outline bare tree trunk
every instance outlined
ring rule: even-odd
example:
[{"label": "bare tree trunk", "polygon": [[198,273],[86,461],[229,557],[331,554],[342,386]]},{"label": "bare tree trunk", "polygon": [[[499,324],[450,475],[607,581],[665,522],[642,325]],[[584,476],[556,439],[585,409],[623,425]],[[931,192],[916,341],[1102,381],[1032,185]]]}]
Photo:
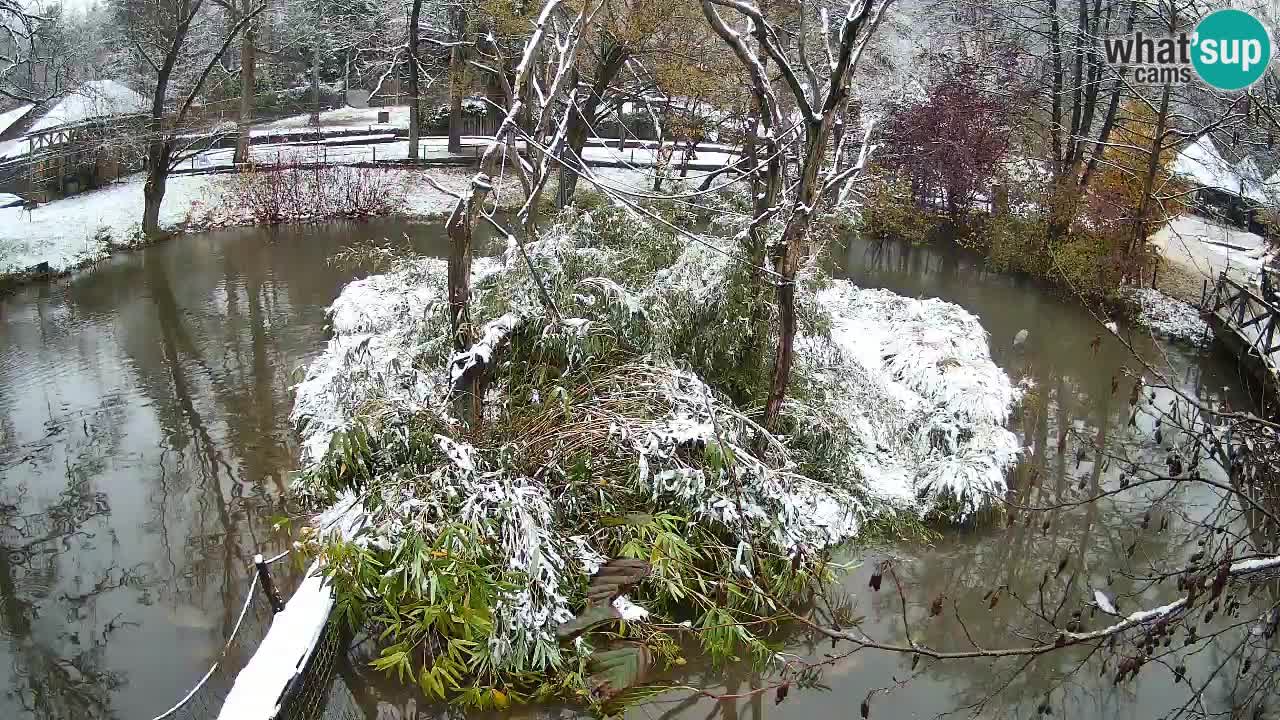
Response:
[{"label": "bare tree trunk", "polygon": [[351,50],[349,47],[345,54],[344,64],[343,85],[343,97],[342,99],[344,107],[349,105],[349,100],[351,60]]},{"label": "bare tree trunk", "polygon": [[[241,37],[240,60],[240,75],[241,89],[239,107],[239,122],[237,143],[233,159],[234,163],[247,163],[249,159],[250,135],[250,127],[252,120],[256,69],[255,32],[254,23],[249,23],[245,28]],[[246,0],[243,12],[250,12],[249,2],[252,0]]]},{"label": "bare tree trunk", "polygon": [[796,278],[810,221],[821,197],[819,171],[825,158],[825,150],[836,113],[831,109],[821,117],[816,125],[811,124],[807,132],[806,153],[803,163],[796,201],[782,236],[779,252],[774,258],[774,269],[778,273],[777,302],[779,318],[779,335],[770,390],[763,420],[765,430],[773,431],[786,393],[794,358],[794,344],[797,327],[795,307],[795,292]]},{"label": "bare tree trunk", "polygon": [[309,124],[313,126],[319,127],[320,123],[321,102],[320,89],[320,65],[321,61],[320,40],[318,36],[314,39],[311,85],[313,105],[309,120]]},{"label": "bare tree trunk", "polygon": [[450,324],[453,334],[454,351],[460,352],[466,349],[471,343],[471,325],[469,315],[470,276],[471,270],[471,249],[475,214],[470,205],[465,213],[455,213],[447,229],[450,240],[450,254],[448,260],[448,297]]},{"label": "bare tree trunk", "polygon": [[[159,215],[166,187],[172,148],[171,142],[166,139],[154,139],[149,144],[146,171],[146,180],[144,184],[144,207],[142,223],[142,231],[148,237],[156,237],[160,234]],[[159,121],[153,121],[152,126],[156,128],[154,138],[159,136]]]},{"label": "bare tree trunk", "polygon": [[[461,45],[455,44],[450,48],[449,78],[450,84],[450,110],[448,134],[448,153],[453,154],[461,154],[462,112],[462,97],[464,90],[464,64],[463,49]],[[451,11],[452,37],[453,43],[461,43],[465,33],[466,17],[465,10],[459,7]]]},{"label": "bare tree trunk", "polygon": [[147,178],[144,184],[144,203],[142,230],[148,237],[159,234],[159,215],[173,158],[175,131],[181,126],[213,67],[226,52],[238,33],[266,8],[265,4],[248,11],[235,23],[182,100],[177,103],[177,109],[170,121],[166,123],[166,102],[168,98],[168,86],[175,67],[183,51],[190,28],[201,5],[196,4],[188,8],[188,13],[175,19],[175,24],[163,62],[157,68],[156,82],[153,89],[147,131],[149,136],[146,167]]},{"label": "bare tree trunk", "polygon": [[420,15],[422,0],[413,0],[409,20],[407,47],[408,51],[409,117],[409,138],[408,159],[413,160],[419,159],[420,131],[420,86],[418,68],[418,42]]},{"label": "bare tree trunk", "polygon": [[1125,261],[1126,268],[1125,275],[1128,280],[1134,269],[1132,263],[1138,251],[1146,241],[1148,230],[1152,224],[1149,217],[1152,213],[1151,200],[1155,185],[1161,166],[1160,158],[1169,115],[1171,87],[1168,83],[1163,88],[1158,112],[1143,178],[1142,192],[1133,220],[1133,230],[1127,250]]}]

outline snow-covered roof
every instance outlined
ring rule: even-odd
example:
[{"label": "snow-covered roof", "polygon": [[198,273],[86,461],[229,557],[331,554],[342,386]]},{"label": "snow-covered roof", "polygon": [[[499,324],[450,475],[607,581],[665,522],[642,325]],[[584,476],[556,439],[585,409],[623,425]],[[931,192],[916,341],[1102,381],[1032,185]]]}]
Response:
[{"label": "snow-covered roof", "polygon": [[120,83],[112,80],[87,81],[74,91],[65,96],[33,124],[28,133],[99,118],[143,112],[147,111],[147,102],[143,95]]},{"label": "snow-covered roof", "polygon": [[24,104],[0,114],[0,134],[4,133],[6,130],[16,122],[22,119],[35,106],[32,104]]},{"label": "snow-covered roof", "polygon": [[1261,173],[1254,162],[1248,159],[1236,164],[1224,159],[1207,135],[1201,137],[1181,151],[1174,161],[1173,172],[1188,178],[1202,187],[1213,188],[1240,195],[1249,199],[1262,202],[1266,199],[1262,191]]}]

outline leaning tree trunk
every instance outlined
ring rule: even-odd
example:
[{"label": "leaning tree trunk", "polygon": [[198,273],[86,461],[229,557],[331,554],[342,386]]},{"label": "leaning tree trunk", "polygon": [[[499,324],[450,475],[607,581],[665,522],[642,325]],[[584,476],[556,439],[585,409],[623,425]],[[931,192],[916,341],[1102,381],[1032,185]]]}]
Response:
[{"label": "leaning tree trunk", "polygon": [[413,160],[419,159],[420,129],[420,86],[418,68],[418,35],[422,0],[414,0],[410,11],[407,47],[408,52],[409,118],[409,138],[408,159]]},{"label": "leaning tree trunk", "polygon": [[250,125],[252,120],[256,61],[254,24],[250,23],[244,29],[241,40],[240,57],[240,70],[241,90],[239,106],[239,120],[238,137],[233,162],[238,163],[247,163],[249,159],[250,135]]},{"label": "leaning tree trunk", "polygon": [[[448,133],[448,153],[453,154],[461,154],[462,112],[462,97],[464,90],[464,66],[463,47],[459,44],[454,44],[450,50],[449,68],[450,86],[450,111]],[[452,14],[453,35],[452,39],[454,43],[461,43],[465,31],[466,19],[465,10],[456,7]]]},{"label": "leaning tree trunk", "polygon": [[1171,85],[1164,84],[1155,126],[1143,176],[1142,192],[1133,220],[1133,228],[1125,259],[1125,270],[1126,276],[1131,274],[1137,254],[1146,242],[1152,223],[1150,217],[1153,213],[1151,200],[1154,192],[1156,180],[1161,168],[1161,152],[1163,148],[1164,136],[1168,121],[1171,91]]}]

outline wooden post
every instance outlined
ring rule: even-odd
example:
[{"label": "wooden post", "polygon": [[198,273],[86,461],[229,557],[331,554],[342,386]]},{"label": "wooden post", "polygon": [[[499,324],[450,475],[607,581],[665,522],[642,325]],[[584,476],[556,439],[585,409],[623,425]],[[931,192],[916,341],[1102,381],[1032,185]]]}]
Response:
[{"label": "wooden post", "polygon": [[267,565],[262,554],[256,554],[253,559],[257,569],[258,576],[272,609],[273,613],[280,613],[284,608],[284,604],[271,576]]}]

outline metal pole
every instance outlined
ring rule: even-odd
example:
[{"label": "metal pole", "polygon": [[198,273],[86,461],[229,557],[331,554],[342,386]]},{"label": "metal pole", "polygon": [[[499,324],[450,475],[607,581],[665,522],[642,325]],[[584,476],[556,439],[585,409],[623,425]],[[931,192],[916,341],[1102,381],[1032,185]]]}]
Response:
[{"label": "metal pole", "polygon": [[256,566],[259,579],[271,606],[273,613],[280,613],[284,608],[284,604],[271,576],[263,555],[257,553],[253,559]]}]

